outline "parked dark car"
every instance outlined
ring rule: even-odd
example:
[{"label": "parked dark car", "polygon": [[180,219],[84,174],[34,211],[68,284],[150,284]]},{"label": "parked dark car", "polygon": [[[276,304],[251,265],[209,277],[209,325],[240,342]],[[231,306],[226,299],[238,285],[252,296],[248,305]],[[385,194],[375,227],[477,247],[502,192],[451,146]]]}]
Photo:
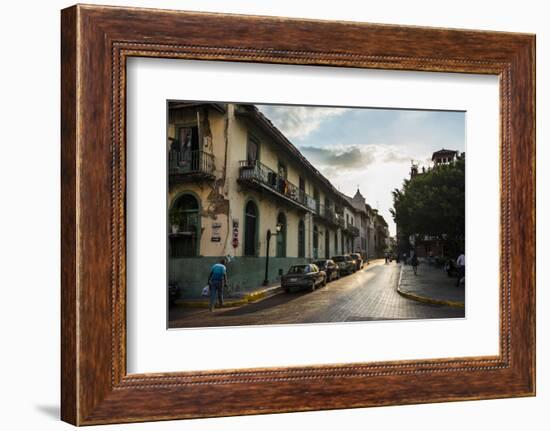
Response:
[{"label": "parked dark car", "polygon": [[356,269],[359,270],[363,268],[363,259],[360,253],[351,253],[350,256],[355,260],[356,264]]},{"label": "parked dark car", "polygon": [[326,273],[322,271],[314,264],[304,264],[300,265],[293,265],[289,270],[287,274],[282,276],[281,281],[281,286],[286,292],[290,292],[292,290],[303,289],[307,289],[314,291],[316,287],[326,285]]},{"label": "parked dark car", "polygon": [[174,305],[176,300],[179,296],[179,291],[180,291],[178,283],[170,282],[168,291],[169,297],[169,305]]},{"label": "parked dark car", "polygon": [[345,275],[352,274],[355,270],[355,262],[350,256],[346,255],[340,255],[336,256],[333,256],[332,259],[337,265],[339,270],[339,275]]},{"label": "parked dark car", "polygon": [[339,278],[339,269],[337,264],[333,260],[329,259],[320,259],[322,260],[317,260],[312,263],[317,265],[322,272],[323,270],[326,274],[327,282],[329,282],[335,279]]},{"label": "parked dark car", "polygon": [[356,259],[349,254],[344,255],[346,258],[352,262],[353,273],[357,271],[357,264]]}]

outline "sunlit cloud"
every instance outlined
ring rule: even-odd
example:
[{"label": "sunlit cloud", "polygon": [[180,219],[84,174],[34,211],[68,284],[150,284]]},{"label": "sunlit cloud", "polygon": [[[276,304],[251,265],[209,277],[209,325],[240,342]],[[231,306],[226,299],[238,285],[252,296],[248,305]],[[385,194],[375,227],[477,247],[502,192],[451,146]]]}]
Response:
[{"label": "sunlit cloud", "polygon": [[272,122],[282,133],[290,139],[303,138],[309,135],[320,127],[324,121],[332,117],[339,116],[350,110],[346,108],[307,107],[305,106],[285,106],[263,105],[258,105],[258,107]]},{"label": "sunlit cloud", "polygon": [[338,169],[340,173],[344,174],[349,170],[364,169],[374,164],[401,163],[409,163],[419,158],[414,157],[398,148],[387,146],[374,144],[366,145],[336,145],[331,147],[301,146],[300,149],[305,156],[314,164],[322,168],[327,167],[334,169]]},{"label": "sunlit cloud", "polygon": [[330,166],[336,168],[354,169],[363,168],[367,166],[375,161],[374,153],[370,149],[357,146],[352,146],[345,148],[334,148],[307,146],[305,146],[300,149],[306,157],[314,164],[322,166]]}]

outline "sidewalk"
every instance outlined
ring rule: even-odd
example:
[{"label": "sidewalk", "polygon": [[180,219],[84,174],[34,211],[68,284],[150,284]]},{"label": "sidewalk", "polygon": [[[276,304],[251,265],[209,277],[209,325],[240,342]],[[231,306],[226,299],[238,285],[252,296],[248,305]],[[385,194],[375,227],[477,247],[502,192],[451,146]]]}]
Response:
[{"label": "sidewalk", "polygon": [[417,275],[415,276],[411,265],[405,265],[401,264],[401,268],[397,292],[403,296],[418,301],[438,305],[444,305],[459,308],[464,308],[465,296],[465,292],[464,287],[456,287],[457,278],[449,278],[443,268],[437,268],[421,261],[418,270]]},{"label": "sidewalk", "polygon": [[[236,307],[267,298],[280,293],[283,292],[280,284],[274,284],[267,286],[261,286],[255,289],[239,292],[230,292],[224,296],[224,307]],[[195,299],[179,299],[175,301],[175,305],[192,308],[209,308],[209,297],[202,297]]]}]

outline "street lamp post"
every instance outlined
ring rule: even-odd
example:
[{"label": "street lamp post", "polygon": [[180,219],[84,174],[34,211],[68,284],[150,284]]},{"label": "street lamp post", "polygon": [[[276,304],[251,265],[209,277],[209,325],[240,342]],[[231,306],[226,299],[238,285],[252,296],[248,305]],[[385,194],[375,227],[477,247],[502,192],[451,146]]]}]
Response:
[{"label": "street lamp post", "polygon": [[263,285],[266,286],[269,284],[268,274],[269,266],[269,249],[271,236],[275,236],[279,234],[282,228],[281,224],[277,224],[276,227],[276,232],[272,233],[270,229],[267,230],[266,243],[266,254],[265,275]]}]

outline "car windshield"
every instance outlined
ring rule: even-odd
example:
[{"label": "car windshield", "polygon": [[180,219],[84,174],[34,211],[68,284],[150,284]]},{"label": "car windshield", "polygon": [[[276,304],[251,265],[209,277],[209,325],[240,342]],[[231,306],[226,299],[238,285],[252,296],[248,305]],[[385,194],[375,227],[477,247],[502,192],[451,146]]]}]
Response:
[{"label": "car windshield", "polygon": [[356,259],[360,257],[359,256],[358,254],[351,254],[351,257]]},{"label": "car windshield", "polygon": [[310,271],[309,265],[296,265],[294,266],[293,266],[289,269],[288,274],[304,274],[310,272],[309,269]]},{"label": "car windshield", "polygon": [[331,259],[335,262],[342,262],[346,260],[344,256],[336,256]]}]

